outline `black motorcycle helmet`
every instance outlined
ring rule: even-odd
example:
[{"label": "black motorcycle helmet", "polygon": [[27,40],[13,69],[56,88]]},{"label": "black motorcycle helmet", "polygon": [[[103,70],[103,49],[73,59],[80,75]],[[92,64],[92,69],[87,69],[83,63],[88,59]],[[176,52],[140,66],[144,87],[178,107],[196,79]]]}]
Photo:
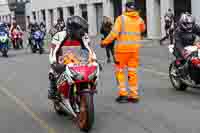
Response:
[{"label": "black motorcycle helmet", "polygon": [[69,34],[72,38],[72,39],[81,40],[82,36],[86,33],[88,32],[88,25],[87,21],[83,18],[79,16],[71,16],[73,17],[69,17],[67,20],[66,24],[67,28],[66,29]]},{"label": "black motorcycle helmet", "polygon": [[186,12],[187,13],[183,13],[180,18],[179,23],[179,25],[180,29],[186,32],[192,32],[194,24],[195,24],[195,21],[192,15],[191,14]]},{"label": "black motorcycle helmet", "polygon": [[6,23],[0,22],[0,29],[4,29],[6,27],[5,24]]},{"label": "black motorcycle helmet", "polygon": [[37,22],[34,22],[32,26],[32,28],[33,30],[37,30],[39,26]]}]

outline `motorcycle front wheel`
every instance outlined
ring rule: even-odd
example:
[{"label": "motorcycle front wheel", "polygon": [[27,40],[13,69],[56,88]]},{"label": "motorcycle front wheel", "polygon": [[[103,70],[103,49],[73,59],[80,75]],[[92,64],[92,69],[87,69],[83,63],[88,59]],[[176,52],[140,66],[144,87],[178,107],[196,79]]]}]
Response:
[{"label": "motorcycle front wheel", "polygon": [[54,102],[54,109],[56,113],[60,116],[66,116],[67,114],[62,108],[59,104],[58,102]]},{"label": "motorcycle front wheel", "polygon": [[82,131],[87,132],[92,128],[94,121],[94,107],[93,98],[93,94],[87,93],[83,94],[80,97],[80,112],[78,116],[78,123],[79,127]]},{"label": "motorcycle front wheel", "polygon": [[40,42],[39,49],[39,53],[42,54],[43,54],[44,50],[42,46],[42,42]]},{"label": "motorcycle front wheel", "polygon": [[16,43],[16,49],[20,49],[20,43],[21,43],[19,38],[18,40],[17,38]]},{"label": "motorcycle front wheel", "polygon": [[32,42],[31,47],[31,49],[32,53],[36,53],[37,49],[36,51],[36,47]]},{"label": "motorcycle front wheel", "polygon": [[7,55],[8,51],[8,48],[4,48],[3,47],[2,52],[3,57],[8,57],[8,53]]},{"label": "motorcycle front wheel", "polygon": [[21,39],[19,40],[20,48],[23,49],[24,48],[23,45],[23,40]]},{"label": "motorcycle front wheel", "polygon": [[169,69],[169,74],[170,80],[174,88],[179,91],[186,91],[186,90],[188,86],[184,83],[182,82],[180,78],[182,78],[178,76],[178,70],[175,63],[177,63],[175,61],[171,63]]}]

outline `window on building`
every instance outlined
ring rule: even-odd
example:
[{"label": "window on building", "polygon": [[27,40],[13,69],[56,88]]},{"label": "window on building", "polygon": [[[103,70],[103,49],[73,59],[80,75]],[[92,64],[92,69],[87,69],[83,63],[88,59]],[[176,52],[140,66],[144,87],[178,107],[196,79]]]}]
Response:
[{"label": "window on building", "polygon": [[95,4],[96,10],[96,22],[97,28],[97,32],[100,33],[100,29],[102,24],[103,18],[103,4],[101,3],[97,3],[99,4]]},{"label": "window on building", "polygon": [[46,17],[45,10],[43,10],[41,11],[42,15],[42,18],[44,22],[46,21]]},{"label": "window on building", "polygon": [[57,9],[59,16],[58,17],[62,19],[63,19],[63,8],[59,8]]},{"label": "window on building", "polygon": [[82,14],[82,17],[86,20],[88,20],[87,5],[86,4],[82,4],[84,5],[80,5],[81,10]]},{"label": "window on building", "polygon": [[[136,0],[135,2],[136,2],[136,7],[140,14],[140,15],[143,19],[145,21],[145,24],[147,24],[147,18],[146,17],[148,17],[146,16],[146,0]],[[147,31],[145,31],[144,36],[147,36]],[[159,2],[159,1],[158,2]],[[146,25],[147,26],[147,25]]]},{"label": "window on building", "polygon": [[176,21],[180,19],[179,18],[181,14],[181,13],[186,12],[192,13],[191,12],[191,0],[174,0],[174,4],[175,14],[175,19]]},{"label": "window on building", "polygon": [[51,9],[49,10],[50,20],[50,26],[51,28],[54,24],[54,21],[53,10]]},{"label": "window on building", "polygon": [[122,0],[111,0],[112,4],[113,2],[114,10],[114,18],[117,18],[120,14],[121,16],[122,10]]},{"label": "window on building", "polygon": [[36,19],[36,12],[32,12],[33,18],[35,21]]},{"label": "window on building", "polygon": [[74,7],[69,7],[69,11],[71,17],[72,16],[74,15]]},{"label": "window on building", "polygon": [[30,16],[27,16],[27,22],[30,23]]}]

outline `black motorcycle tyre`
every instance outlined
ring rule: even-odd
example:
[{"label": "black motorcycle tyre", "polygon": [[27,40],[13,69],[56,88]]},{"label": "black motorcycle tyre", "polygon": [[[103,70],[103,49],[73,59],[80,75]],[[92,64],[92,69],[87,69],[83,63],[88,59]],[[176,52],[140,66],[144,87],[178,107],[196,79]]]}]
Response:
[{"label": "black motorcycle tyre", "polygon": [[7,55],[8,51],[8,48],[4,48],[3,47],[2,52],[3,57],[8,57],[8,53]]},{"label": "black motorcycle tyre", "polygon": [[[169,75],[172,86],[178,91],[186,91],[186,90],[188,86],[189,85],[187,85],[181,81],[181,79],[172,75],[172,70],[176,69],[176,71],[178,71],[175,65],[175,61],[171,63],[169,69]],[[176,81],[178,84],[178,85],[175,83]]]},{"label": "black motorcycle tyre", "polygon": [[[80,111],[80,113],[78,119],[78,124],[81,131],[86,132],[90,131],[94,123],[94,107],[93,94],[87,93],[83,94],[80,97],[80,108],[82,108],[84,108],[84,111],[82,111],[82,109]],[[82,118],[83,117],[85,118]]]},{"label": "black motorcycle tyre", "polygon": [[54,109],[57,115],[62,116],[67,116],[67,114],[62,108],[59,104],[59,102],[55,102],[53,103],[54,105]]},{"label": "black motorcycle tyre", "polygon": [[37,51],[35,47],[37,47],[32,43],[36,43],[34,42],[33,42],[29,45],[31,45],[31,49],[32,53],[36,53],[36,51]]}]

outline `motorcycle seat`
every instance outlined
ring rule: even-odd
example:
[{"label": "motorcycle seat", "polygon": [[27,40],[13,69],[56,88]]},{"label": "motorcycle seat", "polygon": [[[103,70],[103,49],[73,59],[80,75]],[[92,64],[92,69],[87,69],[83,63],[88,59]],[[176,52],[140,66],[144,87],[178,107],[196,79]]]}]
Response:
[{"label": "motorcycle seat", "polygon": [[53,65],[52,67],[55,72],[59,74],[63,73],[65,71],[66,67],[66,65],[62,64],[55,64],[57,65]]}]

